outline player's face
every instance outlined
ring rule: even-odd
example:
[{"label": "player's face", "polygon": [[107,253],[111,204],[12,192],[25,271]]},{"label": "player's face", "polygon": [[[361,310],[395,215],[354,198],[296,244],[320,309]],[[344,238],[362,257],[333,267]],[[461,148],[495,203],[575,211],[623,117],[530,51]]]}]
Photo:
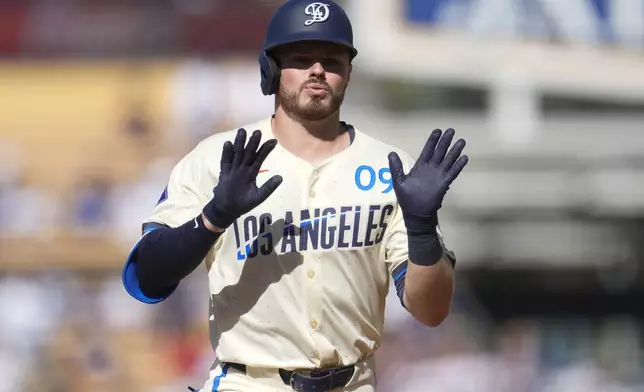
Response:
[{"label": "player's face", "polygon": [[318,121],[326,118],[338,111],[343,101],[352,68],[350,54],[346,47],[330,43],[314,42],[299,42],[279,48],[276,57],[281,69],[280,87],[277,95],[280,104],[287,113],[291,114],[304,121]]}]

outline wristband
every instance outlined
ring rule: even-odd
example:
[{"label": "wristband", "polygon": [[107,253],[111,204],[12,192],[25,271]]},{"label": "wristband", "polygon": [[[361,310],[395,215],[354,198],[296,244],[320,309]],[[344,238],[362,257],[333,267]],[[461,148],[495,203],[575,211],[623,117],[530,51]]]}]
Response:
[{"label": "wristband", "polygon": [[437,233],[425,233],[409,232],[408,230],[408,245],[409,261],[414,264],[421,266],[431,266],[437,264],[441,259],[443,255],[443,249]]},{"label": "wristband", "polygon": [[436,235],[437,232],[436,229],[438,225],[438,219],[436,214],[429,215],[425,216],[417,216],[419,215],[406,216],[403,210],[403,217],[404,223],[408,233],[414,235]]},{"label": "wristband", "polygon": [[236,214],[232,214],[221,210],[215,207],[214,199],[206,205],[202,211],[205,216],[212,225],[221,229],[227,229],[234,222],[239,218]]}]

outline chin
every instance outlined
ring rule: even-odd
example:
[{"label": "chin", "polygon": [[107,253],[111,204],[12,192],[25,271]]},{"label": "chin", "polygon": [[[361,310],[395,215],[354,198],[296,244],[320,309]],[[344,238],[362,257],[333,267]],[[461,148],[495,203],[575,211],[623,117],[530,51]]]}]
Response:
[{"label": "chin", "polygon": [[308,101],[306,104],[298,106],[297,115],[302,119],[310,121],[318,121],[323,120],[327,118],[332,115],[334,111],[329,103],[323,101],[313,102]]},{"label": "chin", "polygon": [[315,95],[307,95],[303,96],[299,103],[300,103],[299,108],[303,109],[307,107],[318,106],[329,107],[331,106],[332,96],[329,94],[323,96]]},{"label": "chin", "polygon": [[300,111],[299,116],[302,120],[314,122],[316,121],[320,121],[324,120],[328,118],[332,115],[332,112],[328,111],[329,110],[321,111],[314,111],[306,110],[301,112]]}]

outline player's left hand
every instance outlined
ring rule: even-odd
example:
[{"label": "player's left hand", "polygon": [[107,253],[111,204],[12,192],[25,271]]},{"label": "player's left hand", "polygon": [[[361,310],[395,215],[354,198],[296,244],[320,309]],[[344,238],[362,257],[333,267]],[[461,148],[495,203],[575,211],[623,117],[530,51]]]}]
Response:
[{"label": "player's left hand", "polygon": [[388,155],[394,189],[408,230],[426,231],[435,229],[437,217],[437,211],[441,208],[443,199],[450,186],[469,161],[466,155],[460,156],[467,142],[460,138],[447,153],[455,133],[450,127],[444,133],[439,129],[434,130],[428,139],[418,159],[407,175],[404,173],[403,166],[399,157],[394,151]]}]

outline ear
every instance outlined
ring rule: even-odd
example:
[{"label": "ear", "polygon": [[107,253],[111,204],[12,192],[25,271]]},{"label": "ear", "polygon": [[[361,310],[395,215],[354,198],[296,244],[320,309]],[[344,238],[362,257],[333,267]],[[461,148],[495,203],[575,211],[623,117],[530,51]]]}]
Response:
[{"label": "ear", "polygon": [[351,78],[352,68],[353,68],[352,64],[349,64],[347,75],[345,86],[348,86]]}]

